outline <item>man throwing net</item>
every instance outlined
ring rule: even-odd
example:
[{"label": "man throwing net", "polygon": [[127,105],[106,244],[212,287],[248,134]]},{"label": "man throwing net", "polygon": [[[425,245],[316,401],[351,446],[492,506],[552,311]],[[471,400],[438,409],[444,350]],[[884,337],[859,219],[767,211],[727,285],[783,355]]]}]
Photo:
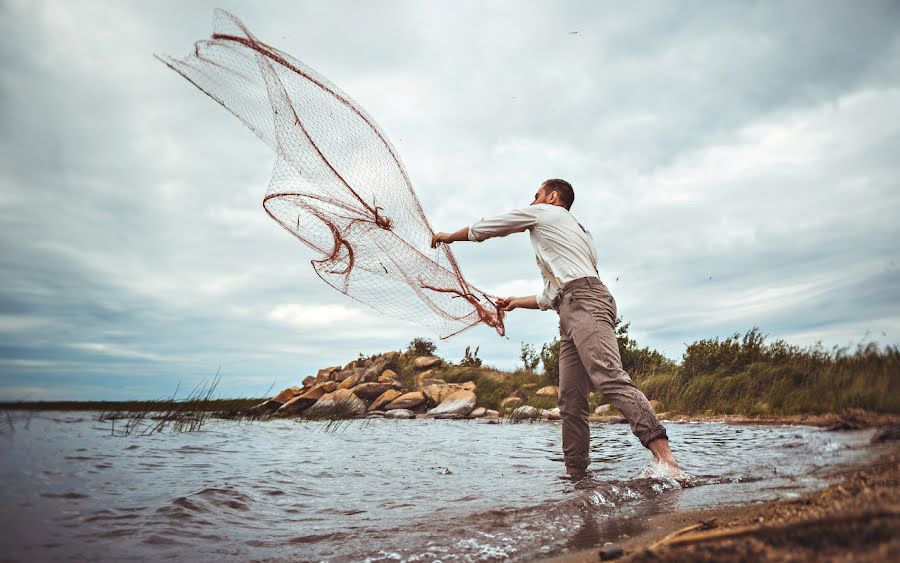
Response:
[{"label": "man throwing net", "polygon": [[589,453],[588,396],[592,387],[600,391],[627,419],[633,432],[659,463],[664,463],[673,477],[680,477],[679,467],[670,450],[666,431],[657,418],[647,398],[633,383],[629,375],[622,367],[614,326],[617,314],[616,303],[605,284],[599,279],[595,247],[591,236],[569,211],[574,201],[574,190],[567,181],[552,178],[541,185],[529,207],[515,210],[499,216],[478,221],[453,233],[436,233],[432,239],[432,246],[462,241],[478,242],[527,230],[544,280],[544,291],[539,295],[499,298],[496,305],[506,312],[518,308],[547,310],[555,308],[560,318],[559,391],[558,404],[562,418],[562,442],[567,473],[574,475],[583,474],[590,463]]}]

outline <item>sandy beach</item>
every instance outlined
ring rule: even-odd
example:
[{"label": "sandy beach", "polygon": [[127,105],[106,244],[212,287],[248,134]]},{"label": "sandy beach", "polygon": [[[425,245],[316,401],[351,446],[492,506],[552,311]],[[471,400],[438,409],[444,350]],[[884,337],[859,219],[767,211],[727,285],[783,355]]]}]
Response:
[{"label": "sandy beach", "polygon": [[[823,489],[792,499],[703,511],[681,512],[651,516],[642,532],[618,542],[624,553],[615,560],[632,562],[659,561],[900,561],[900,445],[895,444],[876,446],[884,449],[884,454],[875,461],[856,467],[836,467],[834,473],[839,481]],[[546,559],[548,563],[576,563],[601,560],[601,546]]]}]

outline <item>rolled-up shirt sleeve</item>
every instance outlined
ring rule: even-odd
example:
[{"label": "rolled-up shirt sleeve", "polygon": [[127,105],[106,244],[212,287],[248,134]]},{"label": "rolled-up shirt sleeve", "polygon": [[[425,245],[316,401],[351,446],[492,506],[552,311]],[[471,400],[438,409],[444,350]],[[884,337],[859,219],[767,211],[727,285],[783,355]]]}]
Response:
[{"label": "rolled-up shirt sleeve", "polygon": [[484,218],[472,224],[469,228],[468,240],[475,242],[480,242],[489,238],[506,236],[510,234],[527,230],[534,226],[537,222],[537,216],[533,209],[523,208],[490,218]]},{"label": "rolled-up shirt sleeve", "polygon": [[544,288],[542,293],[536,295],[536,301],[540,310],[545,311],[551,309],[555,309],[554,305],[558,292],[552,285],[549,280],[544,279]]}]

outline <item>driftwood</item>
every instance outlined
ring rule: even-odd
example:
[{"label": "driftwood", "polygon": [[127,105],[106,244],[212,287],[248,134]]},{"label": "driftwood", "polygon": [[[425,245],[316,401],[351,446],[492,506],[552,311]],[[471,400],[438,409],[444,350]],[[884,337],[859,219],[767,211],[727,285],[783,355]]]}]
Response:
[{"label": "driftwood", "polygon": [[900,518],[900,508],[896,507],[888,508],[848,515],[833,516],[801,521],[775,526],[758,525],[696,533],[686,533],[702,527],[708,523],[701,523],[681,529],[652,545],[651,550],[660,547],[669,547],[691,545],[705,542],[737,538],[747,536],[766,536],[771,537],[815,527],[845,524],[849,522],[866,521],[879,518]]}]

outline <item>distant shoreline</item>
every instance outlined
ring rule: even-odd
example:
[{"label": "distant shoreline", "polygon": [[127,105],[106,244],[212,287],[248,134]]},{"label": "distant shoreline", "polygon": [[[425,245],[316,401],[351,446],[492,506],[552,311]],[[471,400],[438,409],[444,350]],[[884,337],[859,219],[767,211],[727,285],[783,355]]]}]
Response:
[{"label": "distant shoreline", "polygon": [[[839,413],[813,413],[780,415],[702,414],[659,413],[660,421],[671,423],[708,423],[778,425],[797,425],[821,427],[837,430],[847,430],[878,427],[900,423],[900,415],[855,409]],[[0,402],[0,410],[41,412],[60,411],[142,412],[168,411],[179,401],[159,400],[155,401],[40,401]],[[251,408],[265,398],[241,398],[192,401],[189,410],[197,412],[230,412]],[[627,423],[622,416],[604,416],[591,413],[589,423]],[[416,418],[425,418],[421,412]]]}]

